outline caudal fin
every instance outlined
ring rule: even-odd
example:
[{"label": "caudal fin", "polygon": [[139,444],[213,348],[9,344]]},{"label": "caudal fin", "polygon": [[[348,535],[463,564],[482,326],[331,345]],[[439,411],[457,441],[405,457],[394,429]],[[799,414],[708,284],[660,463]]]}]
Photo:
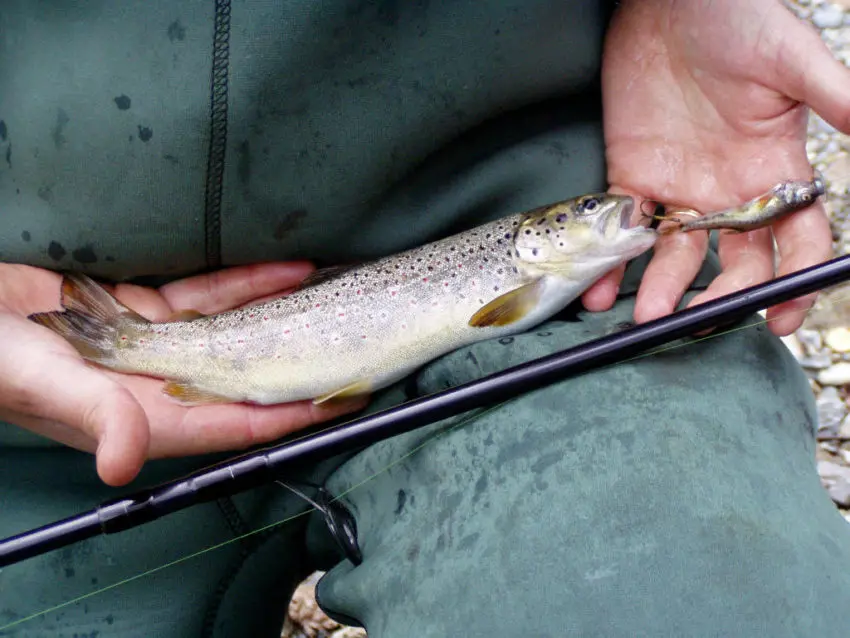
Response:
[{"label": "caudal fin", "polygon": [[148,321],[122,304],[89,277],[79,274],[66,274],[63,279],[61,291],[61,303],[64,311],[31,314],[29,319],[52,330],[67,340],[85,359],[108,366],[114,359],[118,339],[132,339]]}]

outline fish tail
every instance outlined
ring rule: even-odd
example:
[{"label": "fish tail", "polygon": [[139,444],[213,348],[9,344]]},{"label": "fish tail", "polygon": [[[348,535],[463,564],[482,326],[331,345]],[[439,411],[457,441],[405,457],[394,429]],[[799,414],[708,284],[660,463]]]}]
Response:
[{"label": "fish tail", "polygon": [[107,366],[115,360],[118,340],[135,340],[141,330],[150,322],[122,304],[89,277],[79,274],[66,274],[63,278],[61,290],[61,303],[64,311],[31,314],[28,319],[50,329],[64,338],[87,360]]}]

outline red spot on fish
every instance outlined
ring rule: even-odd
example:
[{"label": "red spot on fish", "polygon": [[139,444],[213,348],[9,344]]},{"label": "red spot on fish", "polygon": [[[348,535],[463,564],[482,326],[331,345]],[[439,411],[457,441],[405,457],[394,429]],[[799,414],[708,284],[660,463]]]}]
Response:
[{"label": "red spot on fish", "polygon": [[204,347],[204,343],[199,343],[198,346],[200,347]]},{"label": "red spot on fish", "polygon": [[340,317],[344,317],[345,315],[345,313],[339,313],[338,316]]},{"label": "red spot on fish", "polygon": [[357,290],[357,293],[356,294],[360,295],[362,291],[361,290]]},{"label": "red spot on fish", "polygon": [[123,335],[121,337],[121,341],[127,341],[127,337]]},{"label": "red spot on fish", "polygon": [[269,319],[269,317],[268,316],[264,316],[263,319],[264,321],[268,321]]},{"label": "red spot on fish", "polygon": [[367,339],[367,335],[362,335],[361,338],[363,339]]},{"label": "red spot on fish", "polygon": [[315,304],[316,309],[317,308],[319,308],[322,306],[320,305],[322,304],[319,303]]},{"label": "red spot on fish", "polygon": [[305,324],[305,328],[309,329],[310,328],[310,324]]},{"label": "red spot on fish", "polygon": [[249,318],[253,318],[255,315],[255,313],[250,313],[249,316]]},{"label": "red spot on fish", "polygon": [[458,264],[458,268],[462,268],[463,266],[463,264]]},{"label": "red spot on fish", "polygon": [[447,287],[449,286],[449,282],[444,282],[444,286]]},{"label": "red spot on fish", "polygon": [[397,291],[392,291],[391,294],[391,296],[395,296],[397,295]]},{"label": "red spot on fish", "polygon": [[482,265],[480,265],[479,268],[480,270],[484,270],[484,266]]},{"label": "red spot on fish", "polygon": [[421,280],[424,282],[428,282],[429,280],[429,278],[427,277],[425,277]]},{"label": "red spot on fish", "polygon": [[290,329],[286,329],[285,331],[284,329],[284,334],[290,334],[291,330]]}]

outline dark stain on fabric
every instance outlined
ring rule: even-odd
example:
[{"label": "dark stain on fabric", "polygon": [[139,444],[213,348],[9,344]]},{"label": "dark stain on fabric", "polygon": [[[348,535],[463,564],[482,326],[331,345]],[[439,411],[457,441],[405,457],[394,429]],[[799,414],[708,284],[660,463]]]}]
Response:
[{"label": "dark stain on fabric", "polygon": [[110,614],[105,617],[105,620],[108,625],[112,625],[114,622],[114,616],[111,614]]},{"label": "dark stain on fabric", "polygon": [[304,219],[306,218],[308,213],[305,209],[294,209],[285,215],[283,219],[276,225],[273,235],[274,239],[280,241],[286,238],[288,234],[295,230]]},{"label": "dark stain on fabric", "polygon": [[52,186],[50,185],[46,185],[41,187],[37,190],[37,194],[39,198],[48,203],[52,203],[53,199]]},{"label": "dark stain on fabric", "polygon": [[479,366],[479,364],[478,360],[472,351],[468,351],[466,357],[466,359],[470,361],[474,366]]},{"label": "dark stain on fabric", "polygon": [[556,451],[543,454],[540,457],[531,467],[532,471],[536,473],[541,473],[560,460],[563,455],[561,451]]},{"label": "dark stain on fabric", "polygon": [[87,245],[76,249],[72,252],[73,259],[83,264],[88,264],[97,263],[98,259],[91,245]]},{"label": "dark stain on fabric", "polygon": [[74,577],[75,573],[75,569],[68,567],[67,566],[64,570],[64,574],[66,578],[70,578]]},{"label": "dark stain on fabric", "polygon": [[111,263],[115,262],[115,258],[113,256],[109,255],[108,254],[105,258],[105,261]]},{"label": "dark stain on fabric", "polygon": [[25,230],[21,233],[21,237],[24,242],[28,242],[31,241],[31,234],[30,232]]},{"label": "dark stain on fabric", "polygon": [[186,33],[186,29],[181,23],[179,19],[171,23],[168,27],[167,31],[167,35],[169,39],[172,43],[176,41],[184,41]]},{"label": "dark stain on fabric", "polygon": [[12,160],[11,162],[12,154],[12,146],[13,145],[9,144],[6,149],[5,154],[5,160],[9,168],[12,168]]},{"label": "dark stain on fabric", "polygon": [[6,124],[4,120],[0,120],[0,142],[5,142],[8,138],[8,129]]},{"label": "dark stain on fabric", "polygon": [[122,94],[122,95],[115,97],[114,101],[118,109],[123,111],[125,110],[129,110],[131,106],[131,99],[126,95]]},{"label": "dark stain on fabric", "polygon": [[248,140],[244,140],[239,145],[237,151],[237,176],[240,182],[244,187],[249,185],[251,174],[251,165],[250,146]]},{"label": "dark stain on fabric", "polygon": [[406,493],[403,489],[399,489],[397,495],[397,506],[395,510],[395,515],[399,515],[404,509],[406,502],[407,498]]},{"label": "dark stain on fabric", "polygon": [[464,551],[471,549],[477,542],[480,536],[479,532],[475,532],[464,537],[458,542],[457,547],[459,550]]},{"label": "dark stain on fabric", "polygon": [[163,159],[174,165],[180,164],[179,163],[179,161],[177,157],[173,155],[169,154],[165,154],[164,156],[163,154]]},{"label": "dark stain on fabric", "polygon": [[488,480],[486,475],[482,475],[476,482],[474,488],[473,502],[474,502],[481,498],[485,493],[487,489],[488,485]]},{"label": "dark stain on fabric", "polygon": [[138,136],[140,140],[144,142],[148,142],[152,138],[153,134],[152,129],[148,127],[144,127],[138,124]]},{"label": "dark stain on fabric", "polygon": [[60,243],[55,241],[51,241],[48,247],[48,254],[53,260],[58,262],[64,258],[67,253],[65,249]]},{"label": "dark stain on fabric", "polygon": [[57,112],[56,122],[51,131],[51,135],[55,148],[59,151],[67,142],[64,132],[70,119],[67,113],[62,109],[58,107]]}]

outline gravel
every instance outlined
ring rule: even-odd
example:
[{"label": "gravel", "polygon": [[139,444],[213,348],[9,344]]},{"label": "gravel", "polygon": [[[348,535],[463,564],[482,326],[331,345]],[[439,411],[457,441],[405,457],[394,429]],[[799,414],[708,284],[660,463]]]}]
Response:
[{"label": "gravel", "polygon": [[[784,340],[807,374],[817,401],[819,424],[818,432],[817,465],[822,484],[843,516],[850,522],[850,403],[850,283],[825,290],[801,330]],[[812,113],[809,122],[808,154],[811,164],[825,176],[828,189],[825,205],[830,218],[836,255],[850,254],[850,136],[841,133],[817,115]],[[341,626],[327,618],[316,605],[313,592],[320,573],[316,573],[301,584],[292,601],[282,638],[365,638],[365,630]],[[786,4],[801,18],[813,24],[826,44],[843,63],[850,66],[850,0],[786,0]]]}]

